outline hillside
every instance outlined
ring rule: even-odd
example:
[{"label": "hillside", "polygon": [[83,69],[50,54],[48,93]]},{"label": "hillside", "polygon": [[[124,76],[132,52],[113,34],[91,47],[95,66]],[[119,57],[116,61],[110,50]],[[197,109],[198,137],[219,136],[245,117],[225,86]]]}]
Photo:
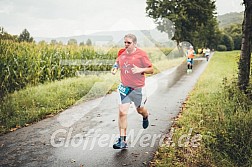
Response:
[{"label": "hillside", "polygon": [[[67,45],[68,40],[71,39],[76,39],[78,43],[82,42],[86,42],[90,38],[92,42],[94,44],[105,44],[110,43],[119,44],[123,44],[122,39],[125,34],[129,33],[133,33],[138,36],[138,43],[142,45],[150,45],[154,44],[150,41],[155,40],[163,43],[164,42],[170,42],[170,39],[168,39],[167,35],[158,31],[156,29],[152,30],[141,30],[121,31],[104,31],[95,33],[88,35],[72,36],[66,37],[52,38],[34,37],[35,41],[38,42],[43,40],[49,43],[52,40],[60,41]],[[241,24],[243,20],[243,12],[237,13],[239,12],[231,12],[233,13],[228,13],[223,15],[219,15],[218,14],[217,19],[219,23],[219,26],[222,30],[222,28],[227,27],[233,24]]]},{"label": "hillside", "polygon": [[131,33],[135,34],[138,38],[138,42],[139,46],[155,46],[154,44],[155,42],[153,41],[157,41],[162,43],[171,47],[173,47],[174,42],[173,42],[168,38],[167,34],[159,32],[156,28],[152,30],[138,30],[118,31],[104,31],[95,33],[88,35],[72,36],[66,37],[52,38],[34,37],[35,41],[38,42],[43,40],[49,43],[52,40],[60,41],[67,45],[68,40],[71,39],[76,39],[78,43],[82,42],[86,42],[88,38],[89,39],[93,42],[91,43],[97,45],[106,44],[115,44],[124,46],[123,45],[123,41],[122,41],[125,34],[130,33]]},{"label": "hillside", "polygon": [[217,16],[217,19],[219,23],[219,27],[222,28],[228,27],[229,26],[233,24],[242,24],[243,19],[244,15],[243,17],[243,12],[238,13],[236,12],[231,12],[233,13],[229,13],[222,15]]}]

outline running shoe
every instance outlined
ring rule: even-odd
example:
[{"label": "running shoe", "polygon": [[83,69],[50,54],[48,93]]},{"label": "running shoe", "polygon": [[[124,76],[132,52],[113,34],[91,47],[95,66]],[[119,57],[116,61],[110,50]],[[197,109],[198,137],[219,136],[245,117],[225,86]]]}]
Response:
[{"label": "running shoe", "polygon": [[128,148],[127,143],[126,142],[121,140],[121,138],[119,138],[116,144],[113,145],[113,148],[116,149],[123,149]]},{"label": "running shoe", "polygon": [[142,126],[145,130],[149,125],[148,117],[144,118],[143,116],[143,121]]}]

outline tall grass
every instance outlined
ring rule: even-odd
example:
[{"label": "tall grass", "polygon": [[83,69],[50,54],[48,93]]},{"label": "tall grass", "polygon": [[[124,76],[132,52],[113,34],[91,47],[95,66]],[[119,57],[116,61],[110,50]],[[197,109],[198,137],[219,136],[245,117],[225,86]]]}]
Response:
[{"label": "tall grass", "polygon": [[239,52],[225,52],[221,53],[217,52],[212,58],[206,70],[200,78],[194,89],[191,93],[178,120],[174,123],[173,127],[175,131],[173,138],[173,142],[176,143],[183,134],[187,134],[189,129],[193,128],[192,136],[199,134],[202,136],[202,140],[199,142],[200,146],[196,147],[192,147],[191,143],[186,147],[180,147],[176,145],[175,147],[169,147],[165,146],[160,148],[154,161],[154,166],[240,166],[252,166],[252,104],[251,99],[238,90],[236,85],[237,81],[237,63]]}]

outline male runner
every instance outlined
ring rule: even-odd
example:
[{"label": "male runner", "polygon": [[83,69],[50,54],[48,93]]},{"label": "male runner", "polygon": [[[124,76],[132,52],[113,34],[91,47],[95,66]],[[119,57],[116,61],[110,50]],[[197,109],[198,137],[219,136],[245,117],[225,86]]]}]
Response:
[{"label": "male runner", "polygon": [[145,83],[145,74],[149,74],[153,73],[153,69],[152,64],[149,59],[147,54],[136,46],[137,42],[136,36],[132,34],[126,34],[124,40],[125,48],[120,50],[115,64],[111,71],[114,75],[119,67],[120,70],[121,82],[118,87],[119,99],[119,127],[120,137],[117,142],[113,146],[114,149],[120,149],[127,148],[126,136],[127,124],[127,113],[129,109],[131,102],[134,102],[137,112],[142,115],[143,119],[142,125],[145,130],[149,125],[148,116],[149,115],[147,110],[144,106],[147,100],[146,96]]}]

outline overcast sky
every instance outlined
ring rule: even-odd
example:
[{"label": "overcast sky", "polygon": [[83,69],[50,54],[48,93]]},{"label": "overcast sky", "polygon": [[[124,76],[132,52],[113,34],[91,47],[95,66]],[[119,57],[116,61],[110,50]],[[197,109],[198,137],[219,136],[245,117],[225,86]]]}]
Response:
[{"label": "overcast sky", "polygon": [[[0,0],[0,25],[9,33],[18,35],[26,28],[33,37],[57,37],[79,35],[87,34],[98,31],[111,30],[149,29],[151,29],[155,27],[152,20],[146,16],[145,10],[146,4],[146,0],[38,0]],[[244,6],[241,5],[243,0],[216,0],[217,11],[219,15],[231,12],[239,12],[244,10]]]}]

